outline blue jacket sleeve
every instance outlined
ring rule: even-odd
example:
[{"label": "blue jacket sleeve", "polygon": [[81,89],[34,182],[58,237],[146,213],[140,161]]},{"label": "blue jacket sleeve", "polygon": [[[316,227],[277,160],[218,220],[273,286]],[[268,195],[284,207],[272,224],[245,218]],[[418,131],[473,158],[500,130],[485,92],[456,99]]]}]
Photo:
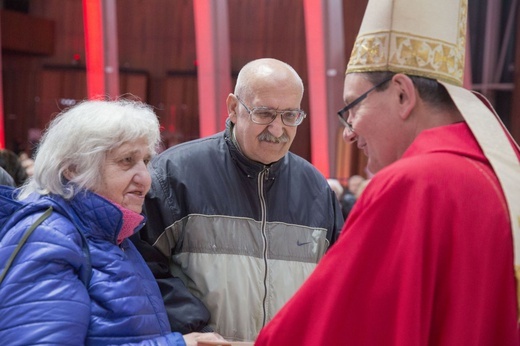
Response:
[{"label": "blue jacket sleeve", "polygon": [[[85,260],[79,244],[81,240],[77,238],[77,243],[70,241],[65,234],[58,232],[53,228],[41,225],[35,231],[21,249],[0,287],[0,344],[34,344],[38,343],[55,344],[84,344],[90,320],[90,301],[87,289],[77,275]],[[3,237],[0,246],[0,261],[2,267],[15,248],[24,232],[39,214],[34,214],[21,224],[17,225]],[[68,235],[80,237],[74,231]]]},{"label": "blue jacket sleeve", "polygon": [[210,313],[200,300],[191,294],[180,278],[172,276],[169,269],[168,259],[147,242],[141,239],[142,233],[137,233],[130,238],[143,257],[154,276],[161,292],[170,324],[172,330],[178,332],[185,334],[193,332],[211,332],[213,331],[208,324],[210,317]]}]

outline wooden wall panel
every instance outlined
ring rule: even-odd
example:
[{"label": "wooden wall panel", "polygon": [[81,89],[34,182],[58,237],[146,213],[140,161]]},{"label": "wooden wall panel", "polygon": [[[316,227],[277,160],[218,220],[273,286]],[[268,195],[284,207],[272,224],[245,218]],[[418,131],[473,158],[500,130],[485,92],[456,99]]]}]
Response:
[{"label": "wooden wall panel", "polygon": [[[117,5],[117,17],[119,64],[123,70],[142,71],[143,74],[121,76],[122,93],[129,91],[154,106],[166,131],[171,123],[180,135],[176,140],[186,140],[195,137],[198,126],[198,99],[196,81],[196,52],[193,16],[193,0],[118,0]],[[71,69],[85,67],[85,50],[83,32],[82,0],[30,0],[29,5],[29,15],[52,21],[55,29],[54,54],[48,56],[30,57],[3,54],[4,96],[6,123],[6,143],[8,147],[20,140],[26,140],[28,129],[43,125],[53,112],[60,110],[55,100],[68,97],[82,99],[86,98],[86,87],[81,72],[66,72],[49,71],[48,66],[65,66]],[[302,77],[306,90],[301,107],[309,112],[307,66],[305,40],[303,0],[228,0],[232,80],[233,84],[240,68],[250,60],[262,57],[273,57],[285,61],[294,67]],[[337,30],[344,30],[346,56],[349,56],[363,16],[367,0],[343,0],[344,27]],[[298,133],[291,150],[307,159],[310,157],[310,123],[307,119],[298,129]],[[363,173],[366,158],[358,153],[356,146],[348,146],[339,141],[338,152],[350,151],[349,158],[358,158],[352,166],[350,174]],[[518,101],[511,121],[516,125],[516,139],[519,135]],[[186,73],[177,75],[171,71]]]},{"label": "wooden wall panel", "polygon": [[37,110],[37,120],[38,128],[43,129],[47,126],[48,122],[58,113],[65,108],[72,105],[76,102],[86,99],[86,74],[84,69],[46,69],[41,72],[41,81],[39,93],[40,94]]},{"label": "wooden wall panel", "polygon": [[[306,90],[301,107],[309,113],[309,107],[307,69],[303,0],[270,0],[256,1],[228,0],[231,59],[231,68],[234,75],[238,74],[240,68],[248,62],[257,58],[268,57],[279,59],[291,65],[301,76]],[[298,128],[297,135],[290,150],[310,161],[310,126],[307,118]]]},{"label": "wooden wall panel", "polygon": [[166,71],[172,70],[193,71],[196,58],[192,0],[126,0],[117,2],[118,31],[120,66],[125,68],[146,69],[153,77],[166,78]]},{"label": "wooden wall panel", "polygon": [[39,58],[32,55],[26,55],[6,53],[2,55],[2,64],[4,108],[4,118],[5,138],[6,148],[13,150],[18,152],[28,147],[27,139],[29,129],[37,126],[36,125],[35,111],[38,100],[37,86],[38,84]]},{"label": "wooden wall panel", "polygon": [[199,134],[199,116],[198,97],[197,78],[195,74],[178,74],[169,76],[166,81],[164,91],[166,101],[163,106],[164,111],[160,115],[161,124],[164,126],[163,138],[166,148],[176,144],[193,139],[198,138]]},{"label": "wooden wall panel", "polygon": [[[83,25],[82,4],[82,0],[30,0],[30,14],[38,17],[42,17],[53,21],[55,27],[54,54],[41,59],[42,65],[80,65],[85,63],[85,50]],[[75,53],[79,55],[80,61],[73,60]]]},{"label": "wooden wall panel", "polygon": [[[143,86],[141,82],[132,83],[134,77],[122,78],[122,85],[130,83],[128,87],[122,87],[121,94],[127,89],[154,105],[161,119],[169,119],[172,105],[180,116],[175,128],[183,134],[179,138],[190,139],[196,136],[194,130],[198,125],[198,104],[196,78],[186,76],[172,82],[169,71],[181,71],[189,74],[196,71],[196,57],[193,15],[193,0],[126,0],[117,2],[119,66],[123,69],[144,70],[148,75],[145,92],[142,88],[136,91],[135,86]],[[307,84],[303,8],[302,0],[276,0],[254,1],[228,0],[230,31],[231,67],[233,79],[244,64],[253,59],[264,57],[273,57],[287,62],[299,72],[307,89]],[[30,0],[30,14],[54,21],[56,33],[54,55],[39,59],[41,66],[54,66],[80,68],[85,66],[85,54],[81,0]],[[37,122],[41,125],[57,110],[56,99],[86,99],[86,89],[78,88],[79,84],[83,85],[84,78],[80,72],[56,72],[44,71],[41,83],[38,87],[40,102],[37,108]],[[309,122],[305,121],[299,128],[297,137],[293,144],[292,151],[306,158],[310,157],[309,133]],[[307,92],[302,102],[302,108],[309,111]],[[168,124],[162,124],[166,129]],[[59,77],[52,75],[58,73]]]},{"label": "wooden wall panel", "polygon": [[[36,124],[38,128],[43,129],[54,116],[63,109],[87,98],[86,74],[85,69],[81,68],[51,67],[41,70],[41,80],[38,100],[36,109],[37,119]],[[147,96],[147,91],[148,77],[146,73],[140,72],[127,73],[123,72],[120,75],[120,86],[121,94],[129,96],[132,95],[137,99],[146,102]]]},{"label": "wooden wall panel", "polygon": [[119,87],[122,95],[130,95],[144,102],[148,102],[148,73],[129,73],[119,72],[120,83]]},{"label": "wooden wall panel", "polygon": [[[13,11],[0,10],[1,36],[1,43],[2,49],[15,52],[31,54],[44,54],[46,55],[54,53],[54,25],[53,21],[24,14]],[[23,30],[19,30],[22,26]]]},{"label": "wooden wall panel", "polygon": [[292,65],[305,80],[306,78],[306,55],[303,5],[302,0],[272,0],[256,1],[228,0],[231,48],[232,66],[233,71],[237,71],[247,62],[256,58],[269,57],[280,59]]}]

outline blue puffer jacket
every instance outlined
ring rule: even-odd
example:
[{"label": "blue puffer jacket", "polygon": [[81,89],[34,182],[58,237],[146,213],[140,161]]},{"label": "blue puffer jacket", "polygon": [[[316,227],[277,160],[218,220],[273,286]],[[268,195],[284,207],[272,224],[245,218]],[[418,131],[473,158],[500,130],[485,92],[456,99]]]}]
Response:
[{"label": "blue puffer jacket", "polygon": [[[122,213],[116,206],[99,196],[92,193],[78,194],[70,203],[57,196],[42,197],[30,203],[15,201],[10,198],[13,190],[7,187],[0,187],[0,271],[4,268],[6,262],[27,229],[50,205],[55,210],[31,235],[19,253],[0,287],[0,345],[50,344],[55,345],[106,345],[121,344],[158,345],[186,345],[180,333],[171,333],[167,316],[159,289],[146,264],[131,242],[127,238],[118,246],[116,240],[123,223]],[[86,236],[92,269],[90,281],[86,287],[79,277],[83,267],[89,264],[82,248],[83,241],[78,229]]]}]

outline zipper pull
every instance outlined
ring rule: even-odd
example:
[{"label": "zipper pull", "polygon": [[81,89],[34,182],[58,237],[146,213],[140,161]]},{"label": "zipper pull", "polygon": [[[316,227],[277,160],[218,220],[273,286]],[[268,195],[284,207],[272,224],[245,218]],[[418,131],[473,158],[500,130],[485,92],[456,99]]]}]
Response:
[{"label": "zipper pull", "polygon": [[266,182],[269,178],[270,169],[269,167],[265,167],[264,170],[264,179]]}]

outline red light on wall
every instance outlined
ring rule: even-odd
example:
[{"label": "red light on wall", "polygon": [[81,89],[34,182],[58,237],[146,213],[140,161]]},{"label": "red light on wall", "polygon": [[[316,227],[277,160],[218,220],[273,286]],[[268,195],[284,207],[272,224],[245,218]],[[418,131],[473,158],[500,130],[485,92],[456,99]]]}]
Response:
[{"label": "red light on wall", "polygon": [[104,51],[102,9],[101,0],[83,0],[83,13],[85,37],[85,45],[87,81],[87,88],[88,98],[91,99],[105,95],[104,57]]}]

